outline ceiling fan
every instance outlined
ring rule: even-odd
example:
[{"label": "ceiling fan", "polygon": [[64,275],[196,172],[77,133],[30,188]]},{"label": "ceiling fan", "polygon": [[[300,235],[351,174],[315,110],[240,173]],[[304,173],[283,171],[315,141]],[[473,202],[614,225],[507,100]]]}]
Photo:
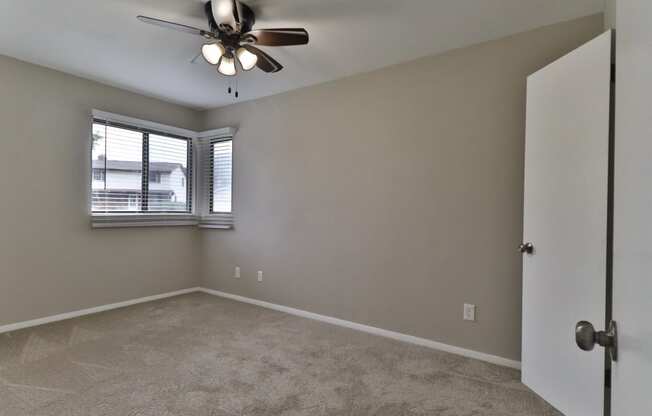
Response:
[{"label": "ceiling fan", "polygon": [[267,73],[275,73],[283,69],[282,65],[269,55],[255,46],[281,46],[304,45],[309,42],[309,35],[305,29],[299,28],[265,29],[253,30],[255,22],[255,14],[249,6],[237,0],[212,0],[205,3],[204,11],[208,20],[209,30],[205,30],[177,23],[140,15],[136,17],[143,22],[203,37],[207,42],[202,46],[201,54],[208,63],[217,67],[219,73],[226,76],[235,76],[237,73],[236,60],[244,71],[248,71],[256,67]]}]

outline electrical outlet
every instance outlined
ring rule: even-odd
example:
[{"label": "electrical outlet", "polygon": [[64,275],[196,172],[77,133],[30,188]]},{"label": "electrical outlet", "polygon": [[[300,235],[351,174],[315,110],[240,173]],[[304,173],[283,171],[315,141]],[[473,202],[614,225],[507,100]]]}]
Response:
[{"label": "electrical outlet", "polygon": [[469,321],[476,321],[476,306],[472,304],[464,304],[463,319]]},{"label": "electrical outlet", "polygon": [[236,278],[240,278],[241,276],[241,271],[239,266],[236,266],[235,268],[233,277]]},{"label": "electrical outlet", "polygon": [[258,282],[262,282],[263,280],[263,273],[262,271],[258,271],[257,274],[257,278]]}]

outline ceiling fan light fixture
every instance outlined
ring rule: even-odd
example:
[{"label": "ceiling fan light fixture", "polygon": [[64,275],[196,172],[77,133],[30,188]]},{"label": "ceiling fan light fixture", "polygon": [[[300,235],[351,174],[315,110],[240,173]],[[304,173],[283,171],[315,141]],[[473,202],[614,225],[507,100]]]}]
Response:
[{"label": "ceiling fan light fixture", "polygon": [[257,65],[258,57],[241,46],[236,53],[238,59],[244,71],[248,71],[252,69]]},{"label": "ceiling fan light fixture", "polygon": [[226,76],[236,76],[236,71],[235,58],[232,56],[223,55],[221,59],[218,66],[218,72]]},{"label": "ceiling fan light fixture", "polygon": [[194,64],[201,54],[203,59],[210,64],[216,67],[217,72],[226,76],[236,76],[239,71],[250,71],[255,67],[268,74],[277,73],[283,69],[283,65],[258,47],[268,47],[302,45],[308,44],[309,40],[308,32],[303,28],[254,29],[256,18],[254,10],[241,0],[201,0],[208,25],[207,29],[200,28],[142,15],[138,15],[137,19],[144,23],[201,37],[205,44],[201,46],[201,53],[196,55],[190,62]]},{"label": "ceiling fan light fixture", "polygon": [[202,55],[207,62],[213,65],[218,65],[220,58],[225,54],[225,48],[221,44],[215,43],[209,43],[211,44],[206,44],[202,46]]}]

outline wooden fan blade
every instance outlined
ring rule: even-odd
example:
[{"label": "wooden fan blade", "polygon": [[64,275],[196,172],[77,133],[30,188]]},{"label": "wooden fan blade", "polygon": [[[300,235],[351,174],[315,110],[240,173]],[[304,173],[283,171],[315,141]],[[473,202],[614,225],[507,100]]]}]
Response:
[{"label": "wooden fan blade", "polygon": [[278,72],[283,69],[283,66],[273,58],[261,50],[253,46],[246,44],[240,45],[250,52],[258,57],[257,61],[256,66],[265,72],[269,73],[273,73]]},{"label": "wooden fan blade", "polygon": [[243,35],[243,40],[248,41],[254,44],[264,46],[283,46],[304,45],[309,43],[309,33],[304,29],[291,29],[283,28],[281,29],[267,29],[253,30]]},{"label": "wooden fan blade", "polygon": [[171,29],[182,32],[201,36],[208,39],[211,38],[216,38],[216,36],[211,32],[197,28],[185,25],[167,21],[150,17],[140,15],[136,17],[142,22],[154,25],[165,28]]}]

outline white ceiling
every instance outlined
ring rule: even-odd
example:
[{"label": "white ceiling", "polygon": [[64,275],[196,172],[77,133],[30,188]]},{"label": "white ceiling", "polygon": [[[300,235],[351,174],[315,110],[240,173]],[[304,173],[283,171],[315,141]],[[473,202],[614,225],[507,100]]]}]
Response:
[{"label": "white ceiling", "polygon": [[[279,48],[263,48],[286,67],[278,74],[265,74],[257,69],[239,76],[240,101],[256,98],[351,75],[532,29],[538,27],[603,11],[605,0],[245,0],[258,14],[255,28],[304,27],[310,32],[310,45]],[[189,64],[204,42],[201,38],[140,23],[135,16],[142,14],[203,28],[207,27],[202,8],[203,0],[0,0],[0,54],[6,55],[147,95],[196,108],[211,108],[233,103],[235,99],[226,93],[227,80],[200,58],[195,64]]]}]

